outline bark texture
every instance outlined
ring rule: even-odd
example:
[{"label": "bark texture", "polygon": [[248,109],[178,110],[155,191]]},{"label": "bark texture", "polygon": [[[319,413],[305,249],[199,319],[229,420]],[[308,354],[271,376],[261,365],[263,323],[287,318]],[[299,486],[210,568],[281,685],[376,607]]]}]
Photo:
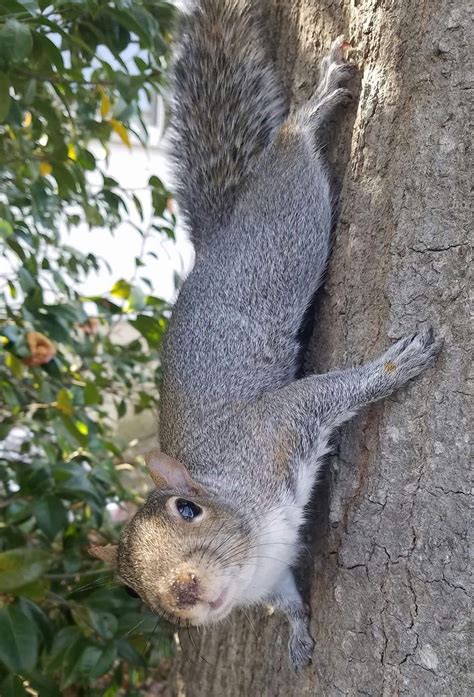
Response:
[{"label": "bark texture", "polygon": [[468,121],[467,49],[473,43],[466,35],[468,0],[281,0],[270,7],[277,56],[293,101],[303,101],[315,86],[320,58],[334,37],[344,32],[359,50],[360,98],[338,129],[334,158],[341,189],[341,209],[328,277],[316,307],[315,330],[307,356],[307,369],[322,371],[363,361],[383,350],[392,340],[430,323],[445,339],[445,348],[436,368],[386,402],[378,404],[342,430],[336,456],[330,458],[326,479],[316,497],[312,536],[312,557],[301,570],[305,581],[311,584],[312,630],[317,646],[312,667],[295,677],[286,658],[287,626],[278,616],[257,612],[234,616],[229,624],[182,640],[172,678],[171,693],[185,697],[316,695],[321,697],[414,695],[466,697],[474,692],[468,676],[467,618],[470,610],[467,537],[469,516],[468,421],[470,414],[467,381],[470,348],[467,307],[469,263],[469,231],[467,127]]}]

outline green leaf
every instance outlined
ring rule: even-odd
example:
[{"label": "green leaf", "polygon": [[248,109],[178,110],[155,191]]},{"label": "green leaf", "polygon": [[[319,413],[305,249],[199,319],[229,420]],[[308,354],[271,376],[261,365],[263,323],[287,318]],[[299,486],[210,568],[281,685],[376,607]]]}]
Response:
[{"label": "green leaf", "polygon": [[72,400],[72,396],[70,392],[66,389],[62,388],[57,395],[56,401],[57,407],[61,412],[67,416],[71,416],[74,412],[74,408]]},{"label": "green leaf", "polygon": [[23,685],[23,680],[19,677],[10,673],[5,679],[2,683],[0,693],[4,697],[28,697],[29,694],[26,690]]},{"label": "green leaf", "polygon": [[94,667],[95,667],[102,656],[102,651],[100,647],[91,645],[86,648],[82,654],[79,663],[79,669],[81,673],[90,674],[92,673]]},{"label": "green leaf", "polygon": [[11,672],[20,672],[33,670],[37,661],[38,649],[38,639],[36,627],[29,617],[16,607],[11,606],[7,606],[0,609],[0,660]]},{"label": "green leaf", "polygon": [[114,642],[107,646],[95,664],[90,671],[90,678],[97,678],[103,675],[108,672],[112,667],[114,662],[117,657],[117,648]]},{"label": "green leaf", "polygon": [[24,368],[23,364],[14,354],[7,352],[5,359],[5,364],[8,366],[15,378],[21,378],[24,372]]},{"label": "green leaf", "polygon": [[93,383],[88,382],[84,389],[84,400],[85,404],[89,406],[102,403],[102,398],[97,386]]},{"label": "green leaf", "polygon": [[36,283],[34,279],[30,273],[25,267],[21,267],[18,272],[18,279],[23,290],[26,294],[36,288]]},{"label": "green leaf", "polygon": [[97,633],[102,637],[106,639],[110,639],[115,635],[118,626],[118,622],[115,616],[111,613],[98,611],[89,609],[89,619],[92,626]]},{"label": "green leaf", "polygon": [[64,656],[70,647],[77,643],[82,637],[80,630],[75,626],[66,626],[59,630],[55,636],[48,660],[48,668],[50,672],[58,670],[61,665]]},{"label": "green leaf", "polygon": [[130,295],[132,289],[130,283],[129,283],[123,279],[121,279],[115,283],[110,292],[114,296],[119,298],[128,299]]},{"label": "green leaf", "polygon": [[[11,224],[7,221],[3,219],[0,219],[0,237],[4,239],[8,237],[13,234],[13,228]],[[1,79],[2,75],[0,73],[0,106],[2,101],[1,88]]]},{"label": "green leaf", "polygon": [[15,594],[23,599],[27,598],[30,599],[40,601],[44,599],[51,586],[49,579],[43,577],[38,579],[35,581],[20,587],[15,590]]},{"label": "green leaf", "polygon": [[133,286],[130,296],[129,301],[129,308],[126,308],[132,310],[143,310],[146,304],[146,299],[145,295],[141,289],[141,288],[137,286]]},{"label": "green leaf", "polygon": [[51,540],[62,530],[66,528],[68,521],[67,512],[61,500],[53,495],[48,495],[34,503],[33,511],[39,527]]},{"label": "green leaf", "polygon": [[124,639],[118,639],[117,646],[119,655],[133,665],[143,667],[146,665],[144,657],[134,648],[130,642]]},{"label": "green leaf", "polygon": [[36,626],[40,635],[48,647],[53,640],[53,626],[49,619],[37,604],[26,598],[20,598],[19,602],[19,606],[23,613],[28,616]]},{"label": "green leaf", "polygon": [[23,100],[26,105],[31,105],[34,101],[36,95],[37,89],[37,79],[30,79],[27,83],[25,88],[23,92]]},{"label": "green leaf", "polygon": [[61,52],[55,44],[44,34],[40,33],[36,33],[34,38],[40,46],[42,51],[47,57],[49,62],[57,68],[60,72],[64,70],[64,63],[63,58]]},{"label": "green leaf", "polygon": [[74,626],[67,626],[59,631],[54,640],[48,663],[48,672],[55,672],[61,668],[63,676],[62,686],[63,690],[76,681],[80,673],[80,663],[82,655],[87,648],[87,642],[78,628]]},{"label": "green leaf", "polygon": [[21,23],[16,19],[11,18],[7,20],[0,30],[0,54],[10,62],[20,62],[30,55],[33,47],[33,39],[29,28],[25,23]]},{"label": "green leaf", "polygon": [[155,175],[153,175],[149,178],[148,185],[153,188],[158,188],[163,191],[164,187],[162,181]]},{"label": "green leaf", "polygon": [[142,334],[152,348],[156,348],[160,345],[166,326],[165,320],[163,318],[157,319],[147,315],[138,315],[135,320],[130,320],[130,324]]},{"label": "green leaf", "polygon": [[4,122],[9,114],[10,106],[10,98],[9,89],[10,83],[9,76],[4,73],[0,73],[0,122]]},{"label": "green leaf", "polygon": [[161,191],[157,189],[152,189],[152,203],[155,215],[161,217],[165,211],[168,200],[168,196],[166,192]]},{"label": "green leaf", "polygon": [[61,694],[57,686],[52,678],[39,672],[34,672],[28,674],[28,681],[31,687],[38,693],[39,697],[61,697]]},{"label": "green leaf", "polygon": [[12,591],[35,581],[45,572],[49,565],[50,559],[49,555],[43,550],[26,548],[14,549],[0,553],[0,592],[7,592]]}]

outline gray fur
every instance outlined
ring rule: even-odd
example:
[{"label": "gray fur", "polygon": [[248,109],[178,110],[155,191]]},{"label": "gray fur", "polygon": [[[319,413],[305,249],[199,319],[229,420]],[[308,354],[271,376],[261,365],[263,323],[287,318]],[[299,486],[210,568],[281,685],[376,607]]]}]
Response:
[{"label": "gray fur", "polygon": [[175,524],[166,514],[165,505],[170,495],[184,495],[181,491],[154,492],[124,533],[119,550],[119,573],[123,580],[137,589],[151,608],[195,621],[164,599],[177,574],[196,574],[205,594],[230,583],[233,595],[231,607],[269,601],[287,614],[291,625],[290,657],[297,670],[310,662],[314,643],[309,633],[308,613],[296,589],[290,568],[298,555],[298,530],[333,430],[365,405],[384,397],[432,365],[440,346],[430,331],[401,340],[379,358],[361,367],[296,380],[299,352],[298,333],[304,315],[322,279],[330,250],[331,194],[325,162],[315,146],[319,127],[350,94],[344,85],[355,69],[345,61],[343,37],[336,40],[322,68],[321,83],[313,100],[284,120],[278,79],[259,42],[261,35],[250,1],[204,0],[190,17],[178,61],[174,124],[181,202],[191,226],[197,250],[195,267],[180,292],[164,347],[160,426],[161,450],[182,463],[206,493],[193,500],[210,512],[201,526]]},{"label": "gray fur", "polygon": [[262,38],[263,24],[259,3],[248,0],[201,0],[191,14],[184,19],[181,42],[174,68],[175,93],[171,147],[171,154],[175,162],[176,188],[182,212],[186,216],[196,247],[209,238],[218,226],[228,219],[239,190],[259,154],[271,141],[284,118],[285,104],[278,79]]}]

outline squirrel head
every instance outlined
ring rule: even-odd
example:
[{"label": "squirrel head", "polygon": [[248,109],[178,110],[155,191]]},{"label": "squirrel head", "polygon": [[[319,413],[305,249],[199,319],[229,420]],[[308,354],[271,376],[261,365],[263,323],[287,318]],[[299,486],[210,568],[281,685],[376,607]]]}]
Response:
[{"label": "squirrel head", "polygon": [[173,621],[199,625],[212,623],[221,619],[244,600],[244,590],[252,581],[253,570],[248,563],[253,537],[248,525],[238,512],[238,508],[222,502],[203,486],[193,480],[185,466],[177,460],[155,450],[146,456],[147,466],[156,487],[145,503],[123,530],[118,547],[110,545],[89,549],[92,554],[116,566],[118,577],[130,591],[139,596],[149,608]]}]

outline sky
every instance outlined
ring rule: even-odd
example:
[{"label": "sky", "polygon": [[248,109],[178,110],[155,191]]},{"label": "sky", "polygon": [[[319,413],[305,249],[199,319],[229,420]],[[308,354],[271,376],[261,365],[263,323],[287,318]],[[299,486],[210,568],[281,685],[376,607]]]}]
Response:
[{"label": "sky", "polygon": [[[110,289],[115,281],[120,278],[131,280],[135,267],[134,258],[140,254],[142,238],[132,225],[124,223],[112,234],[106,230],[95,229],[91,231],[85,226],[63,231],[64,241],[85,253],[91,252],[107,260],[112,270],[110,274],[103,264],[99,274],[90,274],[79,290],[85,295],[93,295],[105,292]],[[150,215],[150,197],[147,185],[150,176],[155,175],[161,178],[165,183],[169,183],[169,171],[163,149],[157,146],[151,147],[146,151],[138,144],[133,144],[131,149],[118,142],[114,142],[110,149],[107,173],[127,189],[134,189],[134,193],[140,198],[144,209],[145,219]],[[172,300],[175,294],[174,272],[185,275],[192,265],[193,256],[192,247],[182,226],[178,225],[176,236],[176,242],[166,239],[159,241],[157,235],[153,235],[145,247],[145,251],[153,251],[158,258],[146,254],[143,258],[145,266],[140,269],[141,275],[149,278],[153,285],[153,292],[166,300]]]}]

